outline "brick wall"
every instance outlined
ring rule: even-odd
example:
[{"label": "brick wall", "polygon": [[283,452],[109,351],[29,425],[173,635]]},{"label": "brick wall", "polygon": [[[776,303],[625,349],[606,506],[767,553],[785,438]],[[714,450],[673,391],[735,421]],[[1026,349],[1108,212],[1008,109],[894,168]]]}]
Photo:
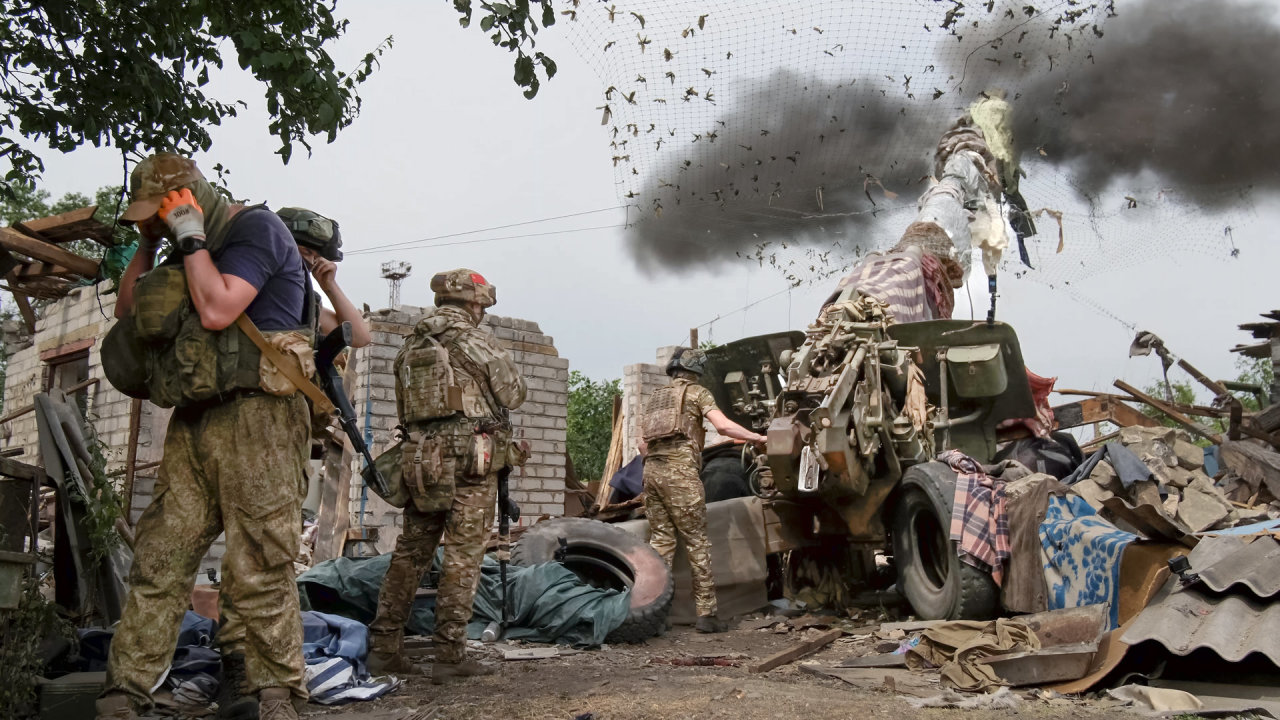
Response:
[{"label": "brick wall", "polygon": [[[564,509],[568,360],[558,356],[552,337],[542,334],[537,322],[487,314],[484,325],[510,351],[529,387],[525,404],[511,414],[516,437],[529,441],[533,454],[526,466],[511,473],[511,495],[522,507],[522,524],[528,524],[542,515],[560,516]],[[423,308],[403,306],[395,310],[384,309],[367,314],[374,343],[355,352],[357,375],[352,394],[361,429],[372,438],[371,448],[375,455],[391,445],[393,431],[397,423],[392,363],[406,336],[423,313]],[[379,528],[378,551],[390,551],[400,531],[401,513],[367,490],[355,472],[352,483],[351,506],[353,527]]]},{"label": "brick wall", "polygon": [[[568,360],[558,356],[553,339],[541,333],[539,325],[531,321],[487,315],[486,326],[510,350],[529,387],[526,403],[511,415],[517,437],[529,441],[533,454],[528,464],[512,473],[512,495],[521,505],[528,524],[542,515],[560,516],[564,509]],[[108,448],[109,471],[123,468],[126,459],[131,399],[111,387],[102,374],[99,352],[102,339],[112,324],[115,295],[96,297],[93,287],[78,288],[44,310],[31,345],[13,353],[9,361],[3,404],[5,413],[30,405],[37,393],[43,391],[48,361],[62,350],[89,345],[89,377],[101,380],[88,390],[88,414]],[[368,314],[375,343],[356,352],[357,379],[353,393],[359,426],[370,431],[375,455],[389,445],[396,422],[392,360],[423,310],[414,306]],[[377,527],[380,533],[379,551],[390,551],[398,534],[401,513],[365,490],[355,472],[351,499],[352,527]],[[143,465],[160,461],[170,412],[145,401],[142,406],[137,463]],[[40,465],[35,414],[31,412],[0,427],[0,448],[23,447],[19,460]],[[136,472],[130,523],[135,523],[151,500],[157,471],[152,468]],[[226,546],[219,536],[199,568],[218,567]]]},{"label": "brick wall", "polygon": [[[38,321],[31,345],[13,353],[9,360],[4,391],[4,413],[8,414],[32,404],[37,393],[44,391],[49,362],[68,351],[88,346],[88,377],[100,381],[87,389],[86,413],[105,445],[109,472],[122,469],[126,460],[129,430],[131,399],[111,386],[102,373],[100,351],[102,339],[114,322],[115,295],[98,295],[94,286],[75,288],[64,297],[46,307]],[[143,465],[159,461],[170,411],[143,402],[136,463]],[[25,463],[41,465],[35,415],[33,411],[0,426],[3,448],[22,447],[23,453],[16,458]],[[152,497],[156,468],[136,472],[130,521],[134,524]],[[207,560],[215,565],[222,553],[220,541]],[[121,474],[116,476],[118,484],[124,482]]]}]

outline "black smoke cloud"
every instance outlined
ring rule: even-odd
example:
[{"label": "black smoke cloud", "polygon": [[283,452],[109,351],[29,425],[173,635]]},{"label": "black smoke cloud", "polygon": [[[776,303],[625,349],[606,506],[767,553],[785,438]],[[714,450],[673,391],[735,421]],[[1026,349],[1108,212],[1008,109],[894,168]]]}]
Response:
[{"label": "black smoke cloud", "polygon": [[932,167],[933,146],[940,134],[988,87],[1003,87],[1011,99],[1023,165],[1034,177],[1024,192],[1033,193],[1035,167],[1043,162],[1068,169],[1077,193],[1094,198],[1117,180],[1149,171],[1190,201],[1212,208],[1234,196],[1222,187],[1280,190],[1280,96],[1275,74],[1280,66],[1280,33],[1271,7],[1228,0],[1148,0],[1140,3],[1120,3],[1097,37],[1093,26],[1065,27],[1034,44],[1015,28],[1019,18],[1002,19],[968,32],[1003,38],[971,54],[949,53],[957,61],[950,67],[941,53],[934,65],[891,84],[884,76],[824,85],[781,69],[746,93],[716,125],[668,139],[684,152],[663,152],[636,200],[646,212],[630,236],[631,250],[642,267],[675,271],[717,265],[770,243],[818,246],[838,241],[845,250],[870,246],[902,231],[901,223],[884,223],[884,211],[914,204]]}]

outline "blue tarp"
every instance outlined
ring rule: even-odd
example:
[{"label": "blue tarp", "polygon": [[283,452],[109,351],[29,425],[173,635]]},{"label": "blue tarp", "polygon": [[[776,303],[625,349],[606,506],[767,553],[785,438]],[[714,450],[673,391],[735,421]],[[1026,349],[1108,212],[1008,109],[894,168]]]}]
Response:
[{"label": "blue tarp", "polygon": [[[572,645],[576,647],[596,647],[628,617],[630,602],[629,593],[591,587],[558,562],[528,567],[508,566],[509,600],[511,611],[505,638]],[[390,562],[390,553],[370,558],[338,558],[318,564],[297,578],[304,608],[347,617],[368,625],[376,615],[379,588]],[[469,638],[478,639],[488,622],[500,620],[501,587],[498,562],[491,557],[485,557],[480,583],[473,605],[473,617],[468,629]],[[405,627],[412,634],[431,634],[434,626],[434,598],[420,598],[414,605]],[[440,563],[443,554],[438,550],[435,562]]]}]

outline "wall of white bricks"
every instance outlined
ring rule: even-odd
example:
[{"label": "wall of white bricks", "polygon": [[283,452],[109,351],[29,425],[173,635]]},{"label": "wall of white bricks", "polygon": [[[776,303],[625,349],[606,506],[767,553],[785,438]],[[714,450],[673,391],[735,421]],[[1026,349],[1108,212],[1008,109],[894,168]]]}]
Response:
[{"label": "wall of white bricks", "polygon": [[[102,340],[114,321],[115,295],[99,295],[100,285],[75,288],[64,297],[46,307],[37,322],[33,344],[12,354],[9,360],[4,395],[4,413],[8,414],[33,404],[35,395],[44,390],[48,362],[65,349],[90,341],[88,377],[100,381],[87,389],[87,415],[105,445],[109,473],[122,470],[126,460],[132,399],[113,388],[103,375],[100,354]],[[170,411],[144,401],[139,427],[137,465],[145,465],[160,461]],[[23,448],[18,461],[41,465],[35,413],[28,413],[0,427],[3,448]],[[150,468],[136,472],[130,521],[135,524],[152,497],[157,469]],[[220,538],[205,562],[215,566],[222,553],[222,542]],[[123,483],[123,473],[115,475],[118,491]]]},{"label": "wall of white bricks", "polygon": [[[527,466],[512,472],[512,496],[521,504],[526,525],[543,515],[560,516],[564,510],[568,377],[568,359],[559,357],[553,342],[533,321],[489,315],[484,323],[512,354],[530,389],[525,404],[511,415],[517,438],[529,441],[533,454]],[[114,322],[114,295],[96,296],[93,287],[77,288],[47,308],[39,321],[32,345],[11,355],[3,400],[5,413],[30,405],[44,387],[47,360],[61,348],[89,340],[89,377],[101,380],[88,390],[88,415],[108,448],[108,471],[123,469],[127,450],[131,399],[114,389],[103,377],[99,352],[103,337]],[[367,314],[374,338],[373,345],[355,352],[358,374],[353,393],[359,425],[372,433],[374,455],[389,445],[397,421],[391,364],[404,339],[423,312],[423,308],[403,307],[396,311],[384,310]],[[379,551],[390,551],[399,532],[401,513],[364,488],[355,471],[351,490],[352,527],[380,528]],[[144,401],[139,431],[138,465],[160,461],[170,412]],[[40,465],[38,437],[34,412],[0,426],[0,448],[22,447],[21,461]],[[152,498],[156,476],[156,468],[136,472],[130,521],[134,525]],[[218,568],[226,547],[220,536],[200,566]]]},{"label": "wall of white bricks", "polygon": [[[511,495],[522,507],[521,524],[530,524],[542,515],[558,516],[564,513],[564,504],[568,382],[568,360],[558,356],[552,337],[542,334],[537,322],[487,314],[483,325],[511,352],[529,388],[525,404],[511,414],[516,438],[529,441],[533,455],[527,464],[511,474]],[[355,352],[357,376],[352,393],[361,428],[372,436],[371,449],[375,456],[391,445],[397,421],[392,363],[406,336],[424,313],[423,307],[403,306],[395,310],[384,309],[367,314],[374,343]],[[400,532],[401,511],[391,507],[363,486],[358,473],[353,473],[351,504],[353,528],[378,528],[378,551],[390,552]]]}]

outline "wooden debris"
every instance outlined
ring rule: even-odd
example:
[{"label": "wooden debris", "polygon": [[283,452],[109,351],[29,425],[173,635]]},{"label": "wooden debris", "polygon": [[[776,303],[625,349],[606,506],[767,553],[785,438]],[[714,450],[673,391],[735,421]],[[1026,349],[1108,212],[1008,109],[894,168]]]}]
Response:
[{"label": "wooden debris", "polygon": [[830,644],[843,635],[843,630],[834,629],[822,633],[813,639],[801,643],[786,650],[776,654],[749,668],[751,672],[757,673],[767,672],[782,665],[789,663],[813,653]]},{"label": "wooden debris", "polygon": [[806,673],[839,679],[856,687],[869,690],[880,690],[917,697],[928,697],[938,694],[940,688],[936,674],[923,674],[900,668],[846,668],[826,666],[814,664],[801,664],[798,669]]},{"label": "wooden debris", "polygon": [[906,657],[905,653],[890,652],[892,653],[875,654],[866,656],[847,658],[839,663],[834,667],[849,668],[883,668],[906,667]]}]

